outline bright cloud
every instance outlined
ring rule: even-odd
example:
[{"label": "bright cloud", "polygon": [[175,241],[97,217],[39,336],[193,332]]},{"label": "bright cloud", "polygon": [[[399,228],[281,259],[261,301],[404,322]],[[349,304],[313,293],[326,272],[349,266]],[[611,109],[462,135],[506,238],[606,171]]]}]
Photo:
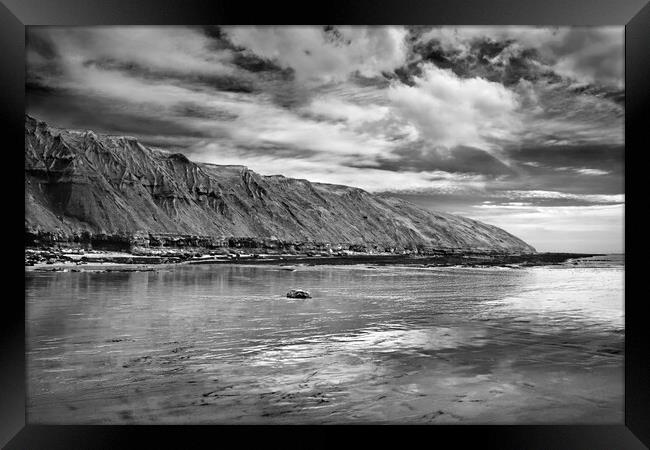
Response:
[{"label": "bright cloud", "polygon": [[583,175],[591,175],[595,176],[602,175],[606,175],[610,173],[610,172],[603,170],[597,169],[583,168],[579,168],[574,170],[576,171],[576,172]]},{"label": "bright cloud", "polygon": [[409,86],[401,84],[392,85],[387,96],[401,114],[416,125],[421,133],[429,139],[433,145],[451,148],[462,145],[491,148],[494,140],[511,139],[518,126],[518,121],[515,112],[519,104],[515,94],[500,84],[490,82],[480,78],[462,79],[449,70],[440,69],[432,64],[425,64],[422,77],[415,78],[415,86]]},{"label": "bright cloud", "polygon": [[589,194],[572,194],[563,192],[536,190],[513,190],[509,191],[503,191],[499,192],[499,195],[520,199],[563,199],[578,200],[597,203],[622,203],[626,200],[624,194],[609,195]]}]

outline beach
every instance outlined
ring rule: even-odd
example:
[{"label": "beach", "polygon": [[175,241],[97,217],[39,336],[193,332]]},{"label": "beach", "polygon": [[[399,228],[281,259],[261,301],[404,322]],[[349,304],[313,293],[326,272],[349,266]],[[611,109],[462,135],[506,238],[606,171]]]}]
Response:
[{"label": "beach", "polygon": [[[122,424],[135,423],[623,423],[623,266],[621,258],[593,257],[550,266],[522,267],[426,267],[407,265],[315,265],[185,264],[160,267],[154,271],[26,272],[28,388],[28,420],[32,423]],[[288,299],[285,293],[292,288],[309,289],[312,299]]]}]

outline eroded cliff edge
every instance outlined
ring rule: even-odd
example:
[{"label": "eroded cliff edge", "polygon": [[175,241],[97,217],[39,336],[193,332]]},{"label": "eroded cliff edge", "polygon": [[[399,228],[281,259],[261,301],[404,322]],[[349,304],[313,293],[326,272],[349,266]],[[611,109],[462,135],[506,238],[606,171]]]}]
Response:
[{"label": "eroded cliff edge", "polygon": [[469,251],[511,253],[533,253],[535,249],[523,241],[499,228],[454,215],[429,211],[389,195],[374,195],[357,188],[311,182],[282,176],[262,176],[242,166],[223,166],[190,162],[183,154],[171,154],[143,146],[136,139],[54,128],[27,115],[25,121],[25,225],[27,245],[47,245],[64,242],[110,248],[171,246],[184,247],[233,247],[279,249],[351,250],[389,252],[413,251],[424,254],[439,251]]}]

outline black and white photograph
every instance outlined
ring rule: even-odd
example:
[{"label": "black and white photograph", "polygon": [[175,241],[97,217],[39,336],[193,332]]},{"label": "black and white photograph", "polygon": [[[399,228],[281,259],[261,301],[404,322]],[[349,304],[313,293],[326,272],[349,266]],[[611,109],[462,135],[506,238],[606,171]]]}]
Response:
[{"label": "black and white photograph", "polygon": [[625,373],[625,28],[621,26],[380,26],[376,25],[180,26],[30,26],[25,31],[24,185],[26,422],[39,425],[213,424],[624,425]]}]

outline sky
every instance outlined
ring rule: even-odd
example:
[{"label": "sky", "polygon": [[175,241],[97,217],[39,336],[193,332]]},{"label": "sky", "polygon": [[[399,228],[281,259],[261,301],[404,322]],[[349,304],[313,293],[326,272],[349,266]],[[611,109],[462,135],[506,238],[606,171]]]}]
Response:
[{"label": "sky", "polygon": [[31,27],[27,28],[26,77],[27,113],[54,126],[133,136],[150,147],[183,153],[196,162],[244,165],[264,175],[280,174],[312,181],[356,186],[373,193],[390,193],[429,209],[454,213],[499,226],[542,251],[622,253],[624,246],[624,27],[440,27],[378,26],[180,27]]}]

